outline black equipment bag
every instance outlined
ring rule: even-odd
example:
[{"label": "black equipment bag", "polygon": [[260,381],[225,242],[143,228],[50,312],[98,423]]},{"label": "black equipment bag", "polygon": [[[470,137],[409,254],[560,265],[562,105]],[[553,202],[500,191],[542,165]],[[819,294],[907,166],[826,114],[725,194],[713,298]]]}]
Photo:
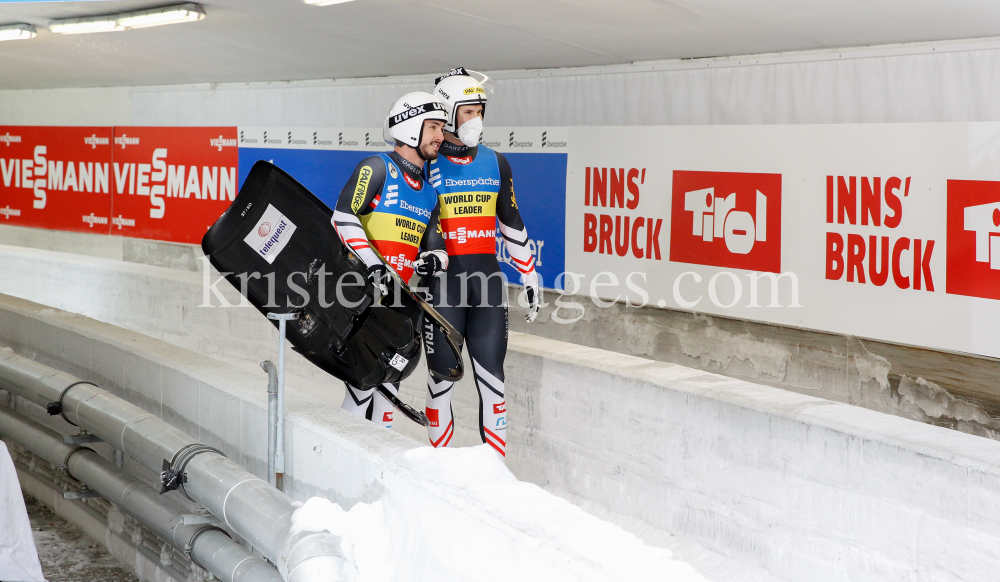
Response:
[{"label": "black equipment bag", "polygon": [[[442,330],[456,356],[457,366],[446,374],[430,372],[440,380],[454,381],[462,377],[461,338],[455,329],[396,275],[389,294],[376,300],[366,265],[343,244],[331,222],[332,211],[302,185],[272,163],[257,161],[232,204],[202,238],[202,248],[214,267],[262,313],[296,313],[298,318],[287,323],[287,337],[295,350],[326,372],[354,386],[368,388],[402,380],[412,372],[420,357],[421,318],[425,317]],[[402,405],[393,397],[393,405]]]}]

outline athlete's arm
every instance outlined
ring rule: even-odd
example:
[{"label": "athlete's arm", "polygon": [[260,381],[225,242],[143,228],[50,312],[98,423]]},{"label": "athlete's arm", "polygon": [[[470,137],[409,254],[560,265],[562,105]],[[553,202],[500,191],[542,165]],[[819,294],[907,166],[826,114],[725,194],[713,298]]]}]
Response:
[{"label": "athlete's arm", "polygon": [[534,258],[528,246],[528,235],[517,205],[513,187],[512,172],[508,162],[502,154],[496,153],[500,175],[500,190],[498,196],[496,210],[502,236],[515,267],[523,276],[534,272],[535,268]]},{"label": "athlete's arm", "polygon": [[377,156],[371,156],[359,163],[342,189],[334,209],[332,223],[343,243],[369,267],[384,265],[371,246],[358,216],[369,214],[377,203],[376,197],[380,195],[384,185],[386,172],[384,160]]},{"label": "athlete's arm", "polygon": [[535,260],[528,246],[528,236],[517,206],[513,185],[512,173],[508,162],[502,154],[497,154],[501,185],[497,202],[497,215],[501,233],[515,268],[520,272],[528,304],[528,312],[525,316],[525,320],[530,323],[536,319],[540,307],[541,293],[538,275],[535,269]]}]

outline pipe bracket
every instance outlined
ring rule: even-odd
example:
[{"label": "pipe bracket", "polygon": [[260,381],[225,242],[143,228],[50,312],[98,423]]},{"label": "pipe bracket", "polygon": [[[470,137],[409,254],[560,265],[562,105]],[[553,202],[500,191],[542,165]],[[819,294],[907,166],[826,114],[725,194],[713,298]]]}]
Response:
[{"label": "pipe bracket", "polygon": [[226,457],[225,453],[213,447],[197,443],[193,443],[183,447],[174,454],[173,459],[169,461],[164,459],[160,479],[162,486],[160,493],[161,495],[169,491],[178,490],[187,498],[193,500],[187,494],[183,486],[187,480],[187,476],[184,470],[188,462],[194,457],[202,453],[211,452]]},{"label": "pipe bracket", "polygon": [[233,538],[230,534],[220,527],[210,525],[196,531],[192,536],[186,545],[182,548],[184,555],[200,568],[208,569],[197,561],[197,560],[193,554],[193,548],[197,539],[203,534],[209,531],[219,531],[228,537]]},{"label": "pipe bracket", "polygon": [[89,447],[78,446],[71,449],[66,455],[62,463],[58,468],[67,475],[72,477],[69,471],[68,467],[70,459],[73,455],[81,451],[85,451],[95,452]]},{"label": "pipe bracket", "polygon": [[71,383],[63,389],[57,401],[51,402],[46,405],[46,410],[49,416],[60,415],[65,421],[74,426],[78,426],[67,418],[65,416],[63,408],[62,401],[69,389],[75,386],[83,384],[91,385],[97,388],[101,388],[96,384],[89,381],[82,380]]}]

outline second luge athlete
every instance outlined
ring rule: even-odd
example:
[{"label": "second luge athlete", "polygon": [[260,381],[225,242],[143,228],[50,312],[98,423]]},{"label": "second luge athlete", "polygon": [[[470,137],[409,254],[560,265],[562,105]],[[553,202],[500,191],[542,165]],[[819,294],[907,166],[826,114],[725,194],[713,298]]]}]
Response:
[{"label": "second luge athlete", "polygon": [[[501,154],[479,144],[486,104],[492,92],[492,83],[483,75],[458,68],[435,81],[434,96],[445,103],[448,117],[438,158],[429,163],[430,181],[438,195],[440,219],[449,261],[445,271],[422,281],[429,292],[429,301],[462,335],[469,354],[480,399],[480,432],[482,440],[504,457],[506,442],[506,406],[504,394],[504,361],[507,349],[508,319],[506,288],[496,256],[496,234],[497,224],[515,267],[520,272],[530,306],[526,320],[530,322],[536,318],[540,297],[534,258],[528,247],[528,236],[517,206],[510,166]],[[447,447],[455,431],[451,403],[454,383],[436,380],[429,375],[426,414],[430,421],[429,438],[434,447]],[[446,345],[442,333],[428,325],[424,329],[425,351],[429,368],[443,372],[454,365],[452,352],[436,348]]]}]

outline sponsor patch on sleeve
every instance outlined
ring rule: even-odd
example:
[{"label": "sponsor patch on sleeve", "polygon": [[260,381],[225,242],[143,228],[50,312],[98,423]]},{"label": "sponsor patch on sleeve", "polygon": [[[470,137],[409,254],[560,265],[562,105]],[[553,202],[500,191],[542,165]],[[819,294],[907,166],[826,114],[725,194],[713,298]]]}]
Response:
[{"label": "sponsor patch on sleeve", "polygon": [[297,227],[272,205],[268,204],[267,208],[258,222],[244,240],[253,249],[271,265],[275,259],[285,247]]},{"label": "sponsor patch on sleeve", "polygon": [[366,197],[372,173],[372,168],[366,165],[361,168],[354,192],[351,205],[351,209],[356,215],[361,208]]}]

